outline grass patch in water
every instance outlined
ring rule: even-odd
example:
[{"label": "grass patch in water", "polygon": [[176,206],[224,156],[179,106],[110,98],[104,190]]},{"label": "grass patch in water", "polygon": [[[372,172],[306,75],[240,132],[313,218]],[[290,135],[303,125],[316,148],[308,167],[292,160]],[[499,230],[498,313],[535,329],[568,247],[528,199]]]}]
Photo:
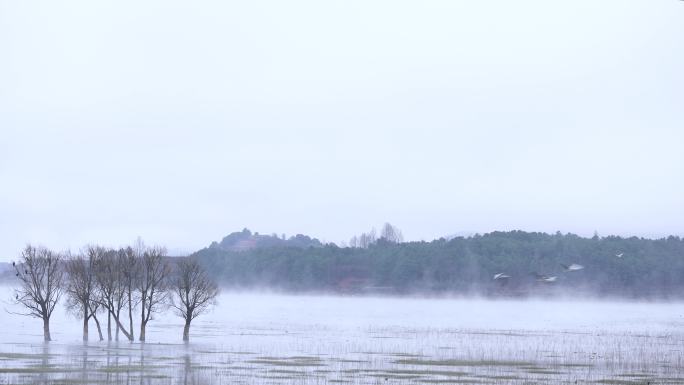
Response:
[{"label": "grass patch in water", "polygon": [[79,371],[74,369],[69,369],[50,367],[45,367],[36,366],[32,367],[12,368],[0,368],[0,374],[32,374],[55,373],[69,373]]},{"label": "grass patch in water", "polygon": [[357,374],[367,372],[370,370],[366,369],[345,369],[340,371],[341,373],[350,374]]},{"label": "grass patch in water", "polygon": [[290,361],[286,360],[270,359],[257,359],[245,361],[245,363],[265,365],[280,366],[306,367],[312,367],[327,366],[320,362],[309,360]]},{"label": "grass patch in water", "polygon": [[270,369],[272,370],[268,370],[268,373],[289,374],[292,375],[303,375],[307,374],[307,372],[298,370],[275,369]]},{"label": "grass patch in water", "polygon": [[432,370],[414,370],[395,369],[391,370],[386,370],[382,373],[395,374],[410,374],[424,376],[434,376],[457,377],[469,375],[469,373],[461,371]]},{"label": "grass patch in water", "polygon": [[284,357],[266,356],[262,356],[260,357],[256,357],[255,360],[275,360],[282,361],[280,360],[299,361],[320,361],[322,360],[318,357],[314,356],[290,356]]},{"label": "grass patch in water", "polygon": [[574,367],[579,368],[585,368],[592,367],[595,365],[589,364],[571,363],[567,363],[563,364],[559,364],[556,366],[572,368]]},{"label": "grass patch in water", "polygon": [[52,358],[56,356],[53,354],[46,354],[16,353],[4,353],[0,352],[0,359],[5,360],[31,360]]},{"label": "grass patch in water", "polygon": [[150,375],[146,375],[142,376],[142,378],[147,379],[169,379],[173,378],[167,375],[159,374],[152,374]]},{"label": "grass patch in water", "polygon": [[421,378],[421,376],[419,375],[397,374],[370,374],[367,376],[377,378],[384,378],[385,380],[390,379],[408,380]]},{"label": "grass patch in water", "polygon": [[517,367],[520,366],[533,366],[535,363],[520,361],[509,361],[501,360],[503,361],[489,360],[431,360],[407,359],[393,361],[394,364],[407,365],[413,365],[420,366],[418,365],[431,366],[509,366]]},{"label": "grass patch in water", "polygon": [[512,375],[479,375],[475,377],[482,378],[496,380],[517,380],[521,379],[520,377]]},{"label": "grass patch in water", "polygon": [[255,378],[265,379],[270,380],[294,380],[299,379],[302,377],[292,376],[255,376]]},{"label": "grass patch in water", "polygon": [[556,375],[563,374],[563,372],[547,369],[536,369],[534,370],[528,370],[527,373],[534,374],[545,374]]},{"label": "grass patch in water", "polygon": [[168,369],[168,366],[158,365],[143,365],[145,366],[137,365],[116,365],[112,366],[104,366],[97,369],[98,372],[109,373],[140,372],[151,371],[159,369]]}]

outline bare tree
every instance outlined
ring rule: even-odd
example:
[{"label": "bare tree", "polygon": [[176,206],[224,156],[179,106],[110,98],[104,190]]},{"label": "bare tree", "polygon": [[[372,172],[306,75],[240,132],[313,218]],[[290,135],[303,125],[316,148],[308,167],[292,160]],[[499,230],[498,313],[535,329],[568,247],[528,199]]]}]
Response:
[{"label": "bare tree", "polygon": [[173,293],[171,300],[171,305],[176,311],[177,315],[181,317],[185,320],[185,324],[183,332],[183,341],[189,341],[189,333],[192,320],[204,313],[214,304],[219,291],[217,284],[210,278],[209,278],[204,270],[195,260],[189,259],[182,259],[177,264],[176,273],[171,281],[171,289]]},{"label": "bare tree", "polygon": [[[127,285],[126,286],[127,280],[125,276],[126,271],[123,268],[125,261],[122,257],[125,253],[124,249],[120,249],[117,251],[111,250],[110,253],[111,254],[110,261],[115,267],[116,290],[114,291],[113,306],[111,317],[114,318],[116,329],[115,340],[118,341],[121,330],[122,332],[121,312],[126,307]],[[128,336],[129,340],[133,340],[133,329],[131,325],[128,331],[130,335]]]},{"label": "bare tree", "polygon": [[402,233],[398,228],[394,226],[389,223],[385,223],[382,229],[381,234],[381,239],[391,243],[399,243],[403,242],[403,237]]},{"label": "bare tree", "polygon": [[358,247],[362,248],[366,248],[369,246],[370,242],[368,241],[367,234],[365,233],[361,233],[358,240]]},{"label": "bare tree", "polygon": [[51,341],[50,328],[50,319],[63,291],[62,283],[63,279],[63,272],[61,264],[62,256],[43,247],[34,247],[28,244],[21,255],[20,263],[13,263],[20,285],[15,291],[15,301],[29,310],[22,315],[43,319],[44,342]]},{"label": "bare tree", "polygon": [[140,261],[140,278],[138,281],[138,292],[140,296],[141,314],[141,320],[139,341],[144,342],[145,336],[146,326],[154,313],[159,311],[165,303],[168,297],[167,284],[167,278],[170,273],[170,268],[165,259],[166,250],[161,247],[146,248]]},{"label": "bare tree", "polygon": [[95,320],[100,340],[103,340],[102,334],[99,322],[96,316],[96,312],[99,306],[97,302],[97,283],[95,277],[94,265],[96,261],[98,249],[93,246],[87,246],[83,254],[79,254],[65,262],[65,269],[67,276],[67,284],[66,288],[67,298],[67,308],[76,314],[83,317],[83,341],[88,341],[88,325],[91,318]]},{"label": "bare tree", "polygon": [[112,340],[112,321],[113,319],[118,332],[120,331],[131,341],[133,340],[132,333],[127,330],[121,323],[120,318],[120,313],[125,304],[122,275],[119,264],[119,253],[114,250],[110,250],[97,246],[93,248],[95,255],[95,275],[98,287],[99,294],[97,301],[108,313],[107,327],[108,333],[108,340]]},{"label": "bare tree", "polygon": [[134,340],[133,317],[133,311],[137,305],[138,298],[135,295],[136,285],[139,279],[139,272],[138,267],[144,251],[144,245],[139,237],[133,247],[127,247],[119,251],[119,266],[122,282],[121,282],[125,297],[128,315],[130,339]]},{"label": "bare tree", "polygon": [[359,237],[358,242],[359,247],[362,248],[367,248],[369,247],[376,242],[376,231],[374,227],[370,232],[366,233],[362,233]]}]

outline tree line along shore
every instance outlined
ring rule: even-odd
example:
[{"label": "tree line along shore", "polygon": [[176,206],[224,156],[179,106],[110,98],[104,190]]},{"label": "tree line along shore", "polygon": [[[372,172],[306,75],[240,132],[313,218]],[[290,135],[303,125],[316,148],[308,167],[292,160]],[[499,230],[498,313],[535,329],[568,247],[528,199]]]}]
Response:
[{"label": "tree line along shore", "polygon": [[[655,239],[635,237],[601,236],[584,237],[572,234],[512,231],[439,238],[432,241],[403,241],[400,231],[387,223],[379,232],[371,230],[354,237],[345,243],[327,243],[301,235],[290,237],[252,233],[247,230],[233,233],[192,255],[222,287],[243,289],[262,288],[292,292],[366,293],[436,295],[473,295],[499,297],[554,296],[560,295],[652,299],[671,299],[684,297],[684,240],[676,235]],[[569,271],[563,266],[582,265],[582,270]],[[496,274],[503,274],[507,279],[493,279]],[[544,280],[539,277],[558,277],[554,280]]]}]

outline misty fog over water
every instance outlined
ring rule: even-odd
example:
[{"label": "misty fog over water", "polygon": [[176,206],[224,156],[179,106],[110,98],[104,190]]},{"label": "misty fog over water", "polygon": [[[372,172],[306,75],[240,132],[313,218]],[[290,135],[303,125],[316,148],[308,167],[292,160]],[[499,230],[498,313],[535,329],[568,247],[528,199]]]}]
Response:
[{"label": "misty fog over water", "polygon": [[[684,304],[574,300],[494,300],[443,298],[439,299],[289,295],[243,292],[222,294],[215,309],[195,322],[190,345],[181,343],[182,320],[167,313],[157,315],[150,323],[147,343],[93,341],[80,343],[79,321],[60,309],[53,319],[53,343],[41,344],[40,321],[11,315],[3,316],[3,327],[0,331],[0,379],[8,383],[68,383],[77,378],[108,384],[138,382],[150,384],[305,383],[345,382],[357,384],[373,384],[385,378],[394,383],[438,383],[456,379],[460,382],[513,383],[580,381],[595,383],[616,380],[667,379],[682,382],[684,330]],[[18,310],[5,304],[7,311]]]},{"label": "misty fog over water", "polygon": [[[229,292],[220,295],[217,306],[196,321],[198,328],[222,328],[228,333],[235,328],[243,328],[249,325],[258,326],[306,328],[323,325],[339,329],[400,327],[438,329],[550,330],[555,331],[582,329],[587,332],[598,331],[657,332],[672,331],[678,327],[684,327],[684,302],[613,301],[584,298],[576,300],[566,298],[515,300],[497,300],[470,298],[440,298],[364,296],[297,295],[251,292]],[[178,342],[183,322],[169,309],[150,323],[150,342]],[[78,327],[79,319],[58,308],[53,318],[54,340],[61,342],[81,342],[81,331]],[[4,314],[6,325],[0,332],[4,337],[25,335],[22,340],[34,335],[41,336],[40,320]],[[217,342],[211,337],[199,332],[193,335],[193,342],[204,343]],[[19,306],[8,303],[8,294],[4,297],[3,308],[10,311],[22,311]],[[178,333],[173,333],[173,326],[178,326]],[[91,340],[97,339],[93,329]],[[10,291],[5,286],[3,293]]]}]

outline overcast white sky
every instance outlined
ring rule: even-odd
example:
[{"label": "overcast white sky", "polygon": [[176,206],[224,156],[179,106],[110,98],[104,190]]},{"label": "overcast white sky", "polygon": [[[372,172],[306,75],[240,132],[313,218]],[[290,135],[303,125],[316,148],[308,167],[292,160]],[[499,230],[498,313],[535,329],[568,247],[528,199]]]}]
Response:
[{"label": "overcast white sky", "polygon": [[430,239],[463,231],[522,230],[657,236],[684,233],[684,2],[675,0],[471,1],[168,1],[64,1],[0,0],[0,260],[14,259],[27,241],[76,250],[88,241],[117,246],[141,236],[150,243],[161,243],[178,252],[193,251],[244,227],[266,233],[305,233],[335,243],[387,220],[400,227],[408,240]]}]

